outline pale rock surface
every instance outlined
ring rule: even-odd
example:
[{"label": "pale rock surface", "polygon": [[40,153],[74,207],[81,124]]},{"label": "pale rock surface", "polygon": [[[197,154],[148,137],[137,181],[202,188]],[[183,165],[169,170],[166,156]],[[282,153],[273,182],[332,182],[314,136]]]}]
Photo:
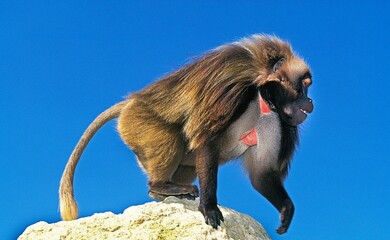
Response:
[{"label": "pale rock surface", "polygon": [[168,239],[186,239],[190,240],[201,239],[213,239],[217,240],[230,239],[241,239],[245,240],[258,239],[270,239],[262,226],[257,222],[246,214],[242,214],[228,208],[220,207],[225,219],[224,223],[216,230],[204,223],[204,219],[202,215],[197,209],[200,200],[192,201],[170,197],[161,202],[151,202],[143,205],[130,207],[121,214],[116,215],[110,212],[94,214],[93,216],[82,218],[72,221],[63,221],[51,224],[44,222],[39,222],[28,227],[18,239],[20,240],[31,239],[37,240],[42,239],[60,240],[65,239],[129,239],[136,240],[153,239],[157,240]]}]

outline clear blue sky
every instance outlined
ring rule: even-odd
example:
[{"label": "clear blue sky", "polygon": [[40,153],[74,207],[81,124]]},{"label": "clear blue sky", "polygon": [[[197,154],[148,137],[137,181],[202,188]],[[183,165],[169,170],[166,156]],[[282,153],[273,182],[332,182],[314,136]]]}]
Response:
[{"label": "clear blue sky", "polygon": [[[388,72],[390,55],[390,4],[385,2],[326,1],[326,3],[281,1],[213,1],[159,1],[44,1],[0,1],[0,157],[1,196],[0,239],[14,239],[29,225],[42,220],[52,223],[59,220],[57,191],[61,174],[72,150],[85,128],[99,113],[131,92],[137,91],[166,73],[178,68],[191,57],[222,44],[256,33],[274,34],[290,42],[297,53],[306,59],[312,68],[314,84],[310,93],[315,102],[315,110],[302,127],[300,147],[295,156],[286,186],[296,206],[296,213],[288,233],[282,237],[275,235],[275,229],[279,223],[277,211],[253,189],[239,162],[227,164],[220,169],[219,176],[218,196],[220,204],[248,214],[262,223],[273,239],[390,239],[390,187],[389,183],[390,127],[390,77]],[[97,134],[86,150],[76,171],[75,190],[81,217],[104,211],[122,212],[127,207],[149,201],[146,177],[137,166],[134,155],[122,142],[116,132],[114,120]]]}]

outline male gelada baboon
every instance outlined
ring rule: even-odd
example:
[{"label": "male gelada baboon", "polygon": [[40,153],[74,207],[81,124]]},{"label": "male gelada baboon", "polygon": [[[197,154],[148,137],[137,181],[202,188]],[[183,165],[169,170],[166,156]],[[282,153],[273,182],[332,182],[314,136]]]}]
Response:
[{"label": "male gelada baboon", "polygon": [[256,35],[219,47],[204,54],[191,63],[157,81],[139,92],[133,93],[125,100],[113,106],[99,115],[91,124],[80,139],[67,164],[62,177],[59,190],[61,215],[64,220],[71,220],[77,218],[78,210],[73,194],[73,178],[77,162],[89,141],[98,129],[111,119],[118,118],[118,130],[125,143],[129,145],[136,155],[140,166],[147,173],[149,180],[149,194],[152,198],[160,200],[170,196],[193,199],[199,195],[198,188],[192,184],[198,176],[200,187],[200,201],[199,210],[204,215],[206,223],[216,228],[224,218],[217,205],[217,175],[218,165],[242,156],[244,165],[248,171],[252,186],[274,205],[280,213],[281,224],[277,230],[280,235],[288,230],[294,211],[294,206],[283,185],[283,181],[288,171],[289,164],[298,141],[298,125],[302,123],[313,109],[312,100],[307,96],[308,88],[312,82],[310,70],[304,61],[295,55],[289,45],[276,37],[264,35]]}]

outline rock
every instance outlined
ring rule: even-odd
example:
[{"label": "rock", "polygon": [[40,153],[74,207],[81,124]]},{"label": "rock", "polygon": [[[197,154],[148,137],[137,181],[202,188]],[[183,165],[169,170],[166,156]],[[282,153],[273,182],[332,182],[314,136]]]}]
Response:
[{"label": "rock", "polygon": [[169,197],[162,202],[151,202],[143,205],[130,207],[121,214],[116,215],[110,212],[94,214],[93,216],[82,218],[72,221],[62,221],[51,224],[44,222],[39,222],[28,227],[18,239],[20,240],[31,239],[99,239],[130,239],[135,240],[154,239],[158,240],[167,239],[219,239],[242,239],[246,240],[257,239],[270,239],[268,235],[260,224],[246,214],[242,214],[228,208],[220,207],[226,221],[216,230],[205,224],[203,216],[197,209],[200,200],[194,201]]}]

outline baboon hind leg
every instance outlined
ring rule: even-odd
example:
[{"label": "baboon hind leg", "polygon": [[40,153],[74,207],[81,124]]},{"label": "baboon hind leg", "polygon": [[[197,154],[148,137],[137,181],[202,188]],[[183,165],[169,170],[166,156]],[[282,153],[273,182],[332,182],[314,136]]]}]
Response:
[{"label": "baboon hind leg", "polygon": [[192,185],[192,184],[195,180],[197,176],[196,173],[195,166],[188,166],[180,164],[174,174],[172,178],[172,182],[177,185],[189,186],[191,187],[191,191],[187,194],[183,194],[177,197],[181,198],[184,198],[192,200],[199,196],[199,191],[196,185]]},{"label": "baboon hind leg", "polygon": [[[162,200],[169,196],[175,196],[179,198],[184,198],[192,200],[199,196],[199,192],[197,187],[192,184],[196,177],[195,167],[191,166],[184,166],[179,164],[174,172],[172,176],[169,180],[155,181],[150,180],[149,185],[150,189],[148,194],[153,198],[157,200]],[[183,157],[178,155],[175,157]]]},{"label": "baboon hind leg", "polygon": [[156,114],[149,110],[147,106],[135,101],[124,108],[118,122],[118,131],[123,139],[137,155],[139,163],[149,177],[149,195],[156,200],[162,200],[169,196],[185,197],[197,194],[197,188],[189,184],[180,183],[173,181],[173,176],[178,169],[181,161],[185,155],[185,143],[181,131],[181,126],[168,123],[162,119],[156,117]]},{"label": "baboon hind leg", "polygon": [[[183,156],[184,155],[180,153],[182,149],[169,159],[173,160],[168,166],[164,164],[158,166],[158,168],[151,169],[150,173],[150,177],[149,186],[150,187],[149,194],[151,197],[157,200],[162,200],[169,196],[175,196],[179,198],[185,198],[193,200],[200,195],[198,189],[195,185],[192,185],[192,182],[196,179],[195,167],[189,166],[184,166],[179,164]],[[168,175],[161,174],[164,170]],[[176,146],[171,145],[172,148]],[[148,163],[151,162],[149,158]]]}]

